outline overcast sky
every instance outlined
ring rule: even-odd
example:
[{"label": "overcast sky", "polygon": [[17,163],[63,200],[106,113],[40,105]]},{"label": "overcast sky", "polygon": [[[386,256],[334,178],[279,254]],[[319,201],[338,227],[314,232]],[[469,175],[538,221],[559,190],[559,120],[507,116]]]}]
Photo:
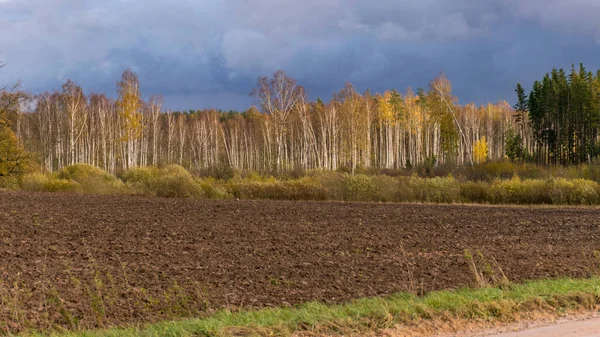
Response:
[{"label": "overcast sky", "polygon": [[553,67],[570,67],[571,63],[584,62],[589,69],[598,69],[600,60],[600,1],[594,0],[285,0],[0,0],[0,60],[7,64],[0,72],[0,87],[20,80],[24,89],[35,92],[58,89],[68,78],[82,85],[85,90],[115,95],[115,84],[125,68],[131,68],[139,75],[143,94],[162,94],[167,108],[185,110],[211,107],[223,109],[245,109],[254,102],[249,96],[258,76],[271,75],[276,69],[283,69],[307,89],[312,99],[321,97],[327,100],[349,80],[360,92],[368,88],[378,92],[393,88],[403,92],[408,87],[423,87],[442,70],[448,76],[461,103],[506,100],[513,104],[515,82],[522,82],[526,88]]}]

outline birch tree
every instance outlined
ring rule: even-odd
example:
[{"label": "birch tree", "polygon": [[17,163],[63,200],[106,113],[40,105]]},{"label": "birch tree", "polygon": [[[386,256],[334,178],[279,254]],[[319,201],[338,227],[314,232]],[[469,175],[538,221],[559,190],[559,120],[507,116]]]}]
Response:
[{"label": "birch tree", "polygon": [[68,147],[67,151],[68,155],[65,164],[72,165],[78,162],[77,151],[78,142],[85,128],[85,124],[87,119],[86,108],[86,100],[81,87],[69,79],[63,86],[62,89],[61,101],[63,105],[64,112],[67,118],[66,123],[68,138],[67,143]]},{"label": "birch tree", "polygon": [[468,142],[462,127],[458,120],[456,109],[454,105],[457,99],[452,94],[452,89],[451,84],[444,74],[440,74],[430,84],[433,101],[434,99],[441,105],[440,109],[446,109],[447,113],[449,113],[454,123],[460,134],[465,146],[464,147],[467,153],[471,166],[474,167],[474,164],[472,150],[472,145]]},{"label": "birch tree", "polygon": [[304,101],[306,94],[303,88],[297,84],[296,80],[286,75],[284,71],[279,70],[274,73],[273,78],[260,77],[256,87],[251,94],[259,101],[264,113],[269,114],[273,121],[275,136],[275,149],[276,170],[280,172],[285,164],[288,168],[289,164],[283,162],[286,154],[284,153],[289,117],[295,108],[297,104]]},{"label": "birch tree", "polygon": [[117,83],[118,97],[117,106],[119,110],[119,115],[121,123],[121,129],[122,153],[124,168],[128,169],[137,165],[137,160],[139,149],[137,141],[142,135],[142,121],[139,83],[138,77],[130,68],[122,74],[121,80]]}]

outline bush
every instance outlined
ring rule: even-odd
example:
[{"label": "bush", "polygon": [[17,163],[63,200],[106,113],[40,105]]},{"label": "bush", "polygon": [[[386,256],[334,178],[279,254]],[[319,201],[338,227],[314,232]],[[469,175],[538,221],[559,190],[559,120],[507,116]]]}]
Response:
[{"label": "bush", "polygon": [[373,201],[377,194],[376,185],[372,177],[362,174],[351,175],[349,174],[342,174],[343,188],[343,193],[342,200],[353,201]]},{"label": "bush", "polygon": [[50,179],[47,175],[39,173],[33,173],[23,176],[20,186],[24,190],[29,191],[33,191],[37,192],[46,191],[46,185]]},{"label": "bush", "polygon": [[399,179],[384,175],[377,175],[372,178],[375,186],[375,196],[373,201],[392,202],[399,201],[399,196],[398,196],[400,188]]},{"label": "bush", "polygon": [[329,199],[329,194],[326,188],[315,179],[309,177],[306,177],[294,180],[279,181],[274,178],[270,178],[266,180],[259,180],[245,179],[228,182],[228,192],[236,198],[245,199],[273,199],[296,200],[325,200]]},{"label": "bush", "polygon": [[534,180],[530,179],[522,180],[519,177],[515,176],[512,178],[507,180],[495,179],[491,184],[489,188],[489,194],[490,202],[498,204],[502,203],[507,204],[552,204],[552,199],[548,193],[547,185],[545,180]]},{"label": "bush", "polygon": [[57,179],[51,178],[45,186],[45,191],[50,192],[76,192],[81,191],[81,187],[79,183],[63,179]]},{"label": "bush", "polygon": [[80,191],[84,193],[105,194],[119,194],[123,192],[123,183],[113,175],[95,166],[84,164],[77,164],[64,167],[58,173],[56,178],[63,180],[77,182],[80,187]]},{"label": "bush", "polygon": [[553,204],[597,204],[599,200],[598,191],[599,187],[598,183],[591,181],[582,179],[570,180],[560,178],[558,179],[553,179],[548,181],[549,191]]},{"label": "bush", "polygon": [[576,204],[584,204],[589,205],[598,204],[600,201],[600,186],[597,182],[588,180],[581,179],[577,179],[573,181],[573,187],[572,198]]},{"label": "bush", "polygon": [[334,200],[344,200],[345,190],[344,181],[343,176],[348,174],[347,173],[343,173],[328,171],[313,171],[309,176],[313,178],[317,181],[319,185],[324,187],[327,191],[330,198]]},{"label": "bush", "polygon": [[85,164],[77,164],[64,167],[58,173],[58,178],[80,182],[93,179],[116,180],[116,177],[108,173],[97,167],[91,165]]},{"label": "bush", "polygon": [[126,184],[134,194],[149,195],[163,197],[198,198],[202,196],[202,189],[195,181],[192,175],[182,167],[178,165],[170,165],[163,168],[147,167],[134,168],[123,173],[121,177]]},{"label": "bush", "polygon": [[21,181],[20,188],[27,191],[42,192],[76,192],[81,190],[81,186],[76,182],[71,180],[54,178],[48,175],[43,174],[39,173],[33,173],[23,176]]},{"label": "bush", "polygon": [[483,181],[491,181],[494,179],[509,179],[516,174],[517,170],[516,166],[512,162],[504,161],[499,162],[490,162],[475,166],[473,170],[473,174],[471,175],[470,180]]},{"label": "bush", "polygon": [[461,198],[463,202],[481,203],[490,203],[490,187],[489,183],[481,182],[469,182],[471,181],[460,184],[460,190]]},{"label": "bush", "polygon": [[134,189],[138,190],[142,190],[152,185],[150,183],[160,175],[158,167],[136,167],[138,168],[133,168],[124,172],[120,175],[120,179],[130,187],[134,187]]},{"label": "bush", "polygon": [[220,163],[207,169],[198,170],[194,175],[204,178],[213,178],[219,180],[228,180],[233,178],[238,172],[234,168],[229,165],[224,163]]},{"label": "bush", "polygon": [[450,176],[443,178],[439,177],[431,178],[422,178],[415,176],[407,178],[401,178],[400,183],[400,189],[405,191],[401,192],[400,201],[409,201],[429,202],[444,203],[461,202],[461,191],[459,183],[457,180]]},{"label": "bush", "polygon": [[5,189],[18,190],[20,186],[19,181],[19,176],[13,175],[11,176],[0,176],[0,188]]},{"label": "bush", "polygon": [[[171,165],[163,168],[149,167],[134,168],[123,173],[120,180],[96,167],[88,165],[75,165],[66,167],[55,175],[35,173],[27,174],[16,180],[16,187],[29,191],[54,191],[113,194],[127,192],[139,195],[167,197],[223,199],[234,197],[244,199],[325,200],[401,202],[422,202],[445,203],[466,202],[504,204],[550,204],[595,205],[600,203],[600,184],[594,180],[566,178],[587,172],[591,176],[597,171],[589,165],[576,168],[557,168],[542,170],[536,166],[528,164],[514,164],[507,162],[496,162],[477,167],[469,174],[482,178],[476,181],[465,180],[465,175],[459,180],[450,175],[443,177],[424,178],[417,175],[401,176],[357,174],[353,175],[345,172],[313,171],[305,172],[301,178],[288,177],[283,180],[249,171],[236,173],[226,181],[213,178],[195,178],[181,166]],[[529,176],[543,175],[547,178],[522,178],[516,172],[525,172]],[[511,178],[502,180],[508,173],[512,173]]]},{"label": "bush", "polygon": [[219,181],[211,177],[203,179],[198,179],[196,182],[202,190],[204,197],[210,199],[228,199],[232,197],[224,186],[220,186]]}]

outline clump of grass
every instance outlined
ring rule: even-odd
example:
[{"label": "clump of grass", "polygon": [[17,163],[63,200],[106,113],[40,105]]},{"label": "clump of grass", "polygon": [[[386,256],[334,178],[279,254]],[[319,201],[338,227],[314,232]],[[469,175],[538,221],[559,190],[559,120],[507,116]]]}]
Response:
[{"label": "clump of grass", "polygon": [[494,258],[488,259],[478,250],[473,254],[470,249],[465,249],[464,255],[469,265],[469,267],[474,277],[477,288],[483,288],[493,286],[507,286],[511,283],[504,273],[501,267]]},{"label": "clump of grass", "polygon": [[586,271],[587,274],[592,277],[600,277],[600,250],[594,250],[590,253],[582,252],[582,257],[584,261],[585,261],[587,266]]},{"label": "clump of grass", "polygon": [[400,244],[401,261],[405,268],[402,271],[406,280],[408,293],[415,295],[423,295],[425,291],[422,282],[417,282],[414,271],[415,267],[411,264],[409,255],[406,251],[402,242]]}]

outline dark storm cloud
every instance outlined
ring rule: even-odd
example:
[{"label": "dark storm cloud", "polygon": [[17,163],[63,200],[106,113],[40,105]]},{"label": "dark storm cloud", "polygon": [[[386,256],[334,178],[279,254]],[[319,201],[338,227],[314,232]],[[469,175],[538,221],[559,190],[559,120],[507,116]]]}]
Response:
[{"label": "dark storm cloud", "polygon": [[0,84],[22,80],[24,88],[36,92],[56,89],[69,78],[81,84],[88,91],[99,91],[114,95],[116,82],[124,69],[131,68],[139,74],[144,94],[162,93],[169,108],[182,109],[208,107],[243,109],[253,102],[249,96],[258,76],[269,75],[281,67],[307,88],[312,98],[321,97],[327,99],[348,80],[360,90],[380,91],[391,88],[424,87],[441,70],[453,81],[454,92],[464,102],[480,102],[513,99],[513,87],[518,80],[527,85],[553,67],[569,67],[571,63],[585,62],[591,68],[598,68],[600,32],[600,3],[595,0],[425,0],[418,1],[370,0],[170,0],[147,1],[137,0],[0,0],[0,59],[8,64],[0,73]]}]

